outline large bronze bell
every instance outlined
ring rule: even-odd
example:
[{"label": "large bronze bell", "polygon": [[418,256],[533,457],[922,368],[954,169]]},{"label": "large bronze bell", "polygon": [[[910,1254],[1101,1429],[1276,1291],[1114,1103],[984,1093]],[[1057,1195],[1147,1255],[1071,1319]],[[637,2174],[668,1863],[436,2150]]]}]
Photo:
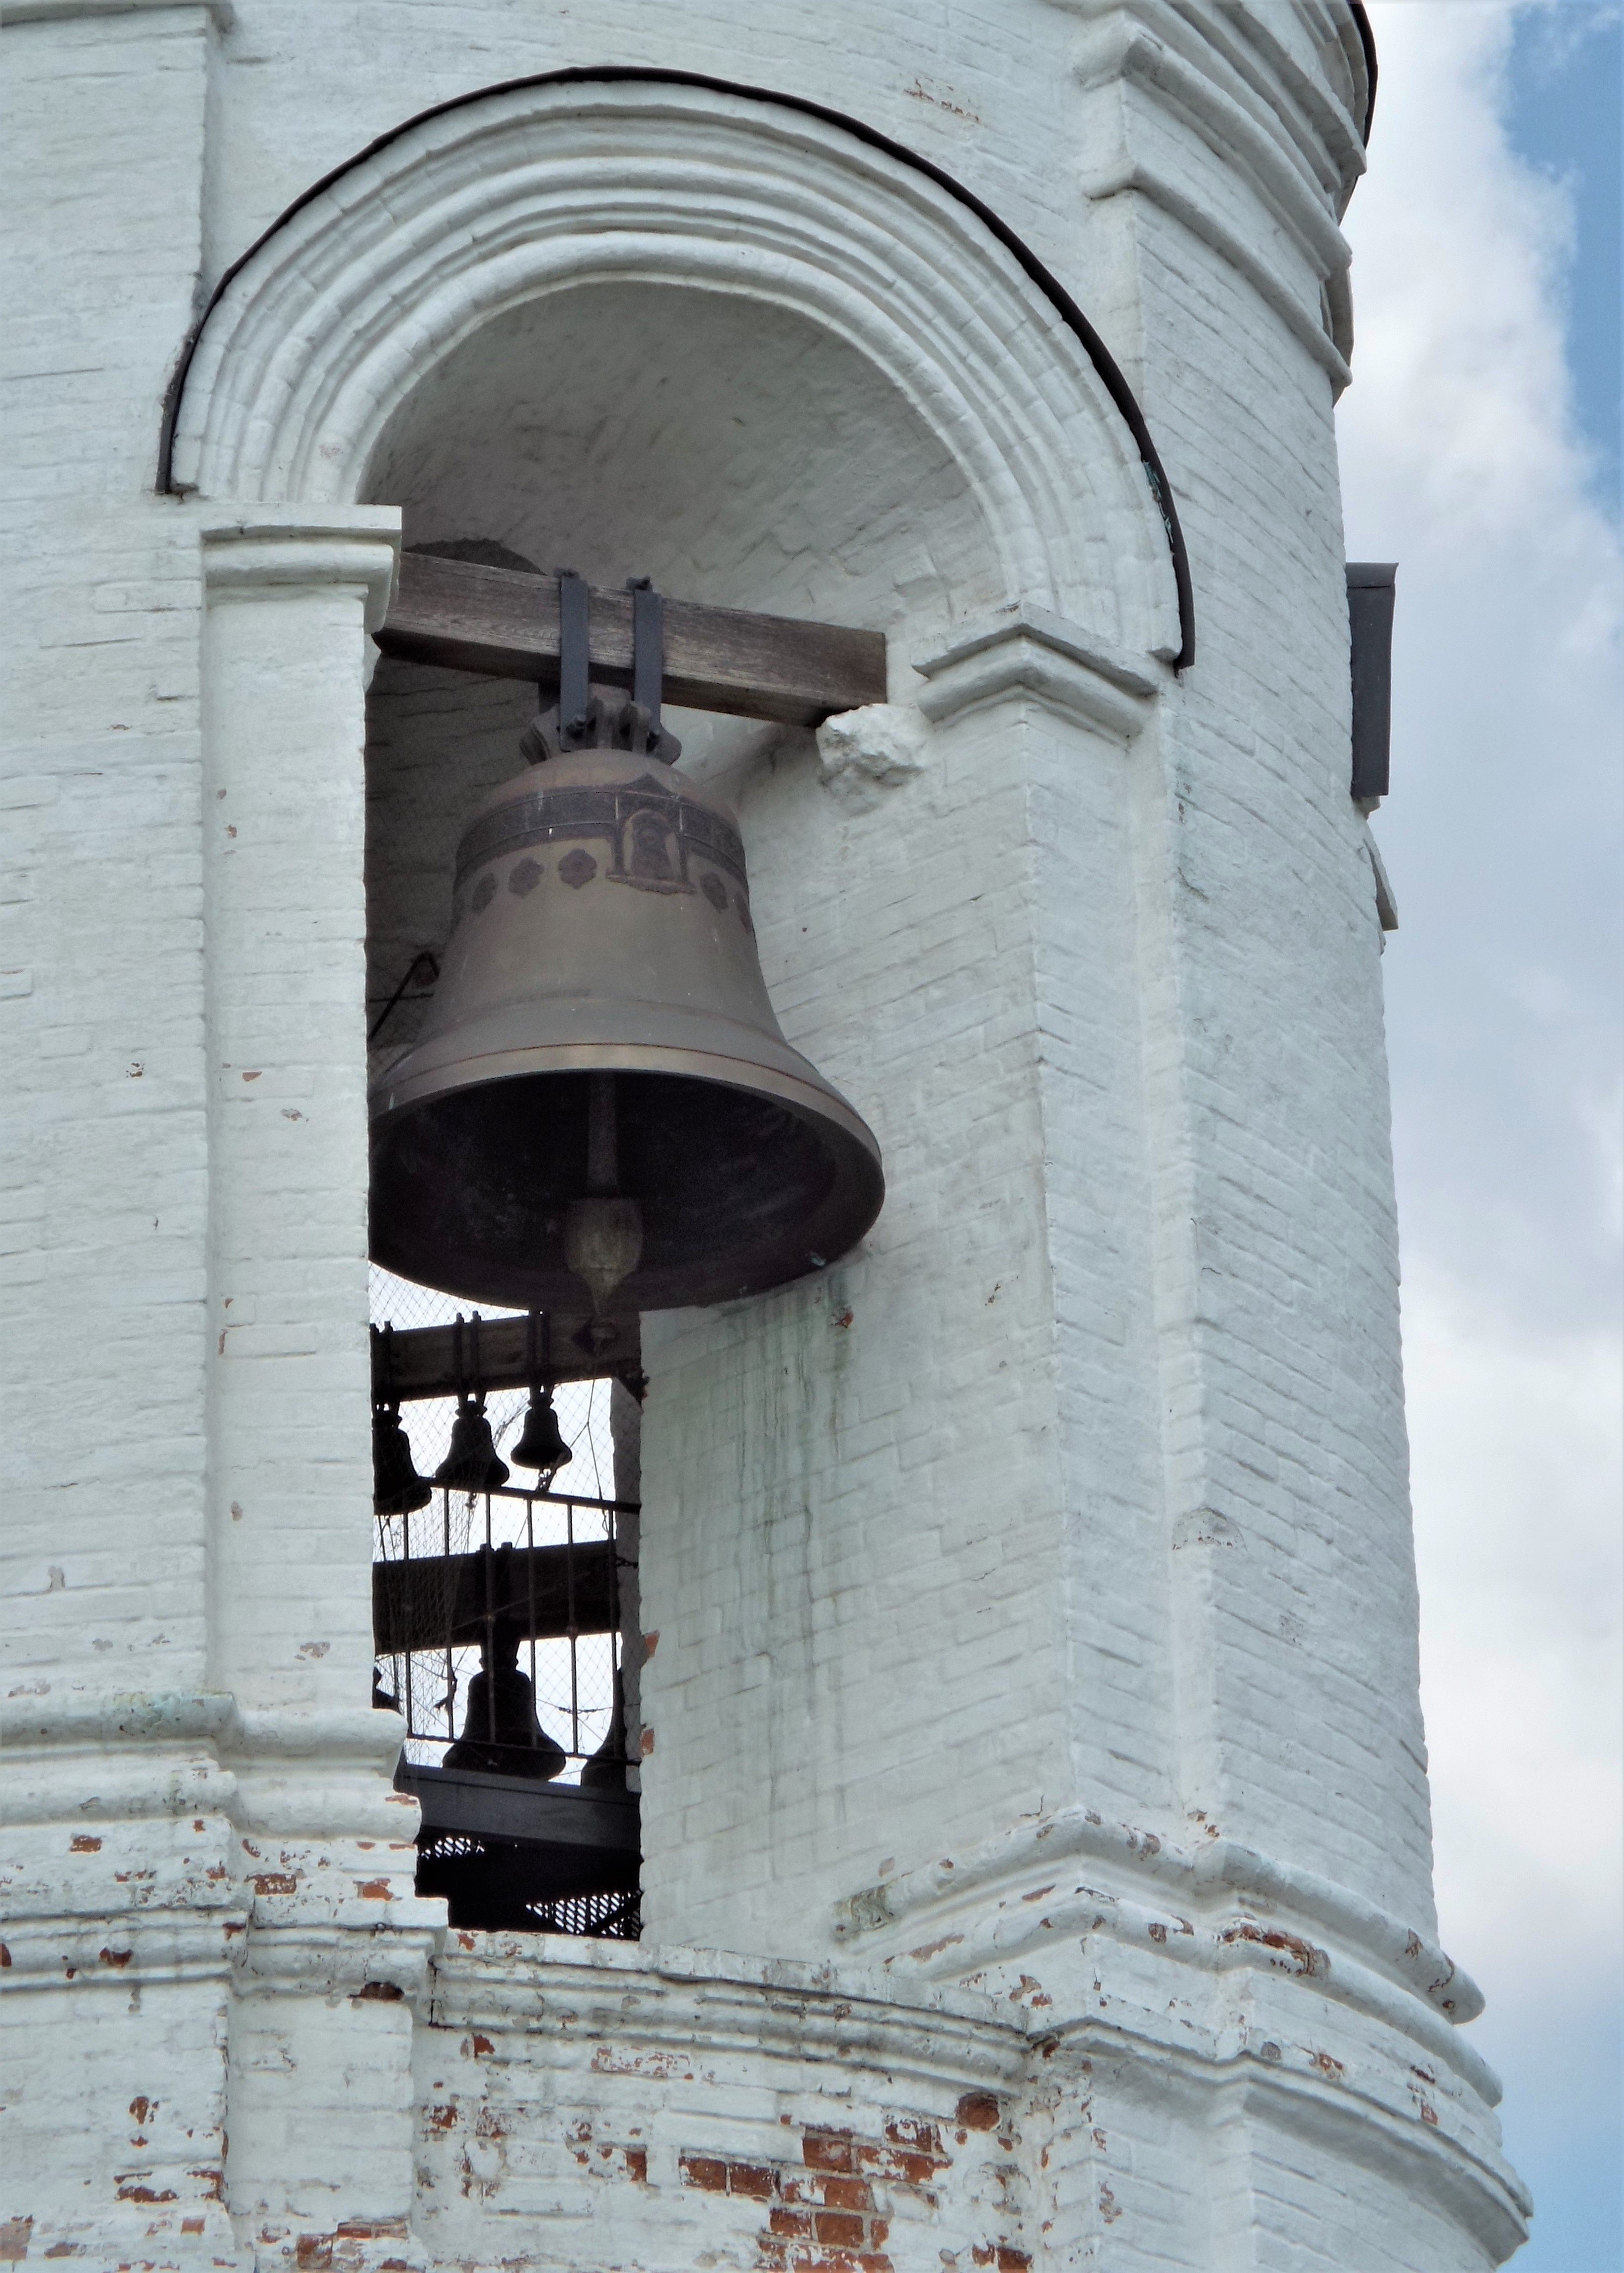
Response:
[{"label": "large bronze bell", "polygon": [[584,1289],[602,1314],[710,1303],[772,1287],[843,1255],[876,1219],[884,1190],[877,1144],[862,1119],[779,1031],[758,964],[741,836],[730,808],[645,747],[566,750],[492,791],[466,829],[457,856],[451,934],[425,1029],[372,1091],[372,1255],[401,1276],[458,1295],[518,1308],[579,1309]]}]

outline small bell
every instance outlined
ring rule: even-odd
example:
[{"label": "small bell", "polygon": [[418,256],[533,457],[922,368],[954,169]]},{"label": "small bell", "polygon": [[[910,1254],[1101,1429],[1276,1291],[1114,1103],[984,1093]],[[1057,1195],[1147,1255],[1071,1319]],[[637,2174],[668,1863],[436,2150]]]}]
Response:
[{"label": "small bell", "polygon": [[485,1774],[551,1781],[568,1763],[565,1751],[541,1728],[536,1711],[532,1684],[516,1664],[522,1630],[510,1620],[497,1619],[481,1643],[481,1668],[470,1681],[462,1737],[446,1751],[444,1767]]},{"label": "small bell", "polygon": [[372,1422],[372,1452],[374,1479],[373,1512],[380,1516],[403,1515],[427,1505],[432,1496],[432,1486],[417,1472],[410,1442],[395,1408],[382,1407],[374,1409]]},{"label": "small bell", "polygon": [[626,1726],[624,1697],[621,1677],[618,1669],[614,1676],[614,1704],[610,1727],[599,1749],[584,1762],[579,1781],[583,1789],[623,1792],[626,1789]]},{"label": "small bell", "polygon": [[511,1452],[514,1463],[551,1475],[573,1459],[571,1449],[562,1436],[553,1405],[552,1390],[535,1387],[531,1389],[530,1400],[521,1437]]},{"label": "small bell", "polygon": [[433,1483],[448,1489],[477,1492],[496,1489],[508,1482],[510,1471],[496,1454],[491,1428],[482,1405],[465,1396],[460,1399],[447,1455],[434,1473]]}]

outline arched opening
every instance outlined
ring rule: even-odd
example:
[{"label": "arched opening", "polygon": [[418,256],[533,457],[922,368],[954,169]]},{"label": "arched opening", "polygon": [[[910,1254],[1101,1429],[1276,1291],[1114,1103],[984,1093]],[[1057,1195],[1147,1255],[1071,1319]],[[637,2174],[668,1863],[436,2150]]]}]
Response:
[{"label": "arched opening", "polygon": [[[914,664],[982,619],[966,651],[1026,634],[1030,606],[1069,656],[1106,654],[1105,679],[1144,696],[1182,644],[1178,580],[1138,418],[1124,410],[1122,384],[1020,251],[951,185],[832,120],[700,82],[646,79],[515,86],[412,124],[297,207],[226,281],[201,330],[177,411],[176,486],[225,505],[238,551],[267,546],[266,567],[219,566],[273,594],[297,581],[309,604],[261,614],[255,655],[297,674],[298,624],[325,622],[323,579],[353,578],[351,529],[378,543],[385,508],[400,509],[407,546],[492,545],[546,572],[566,566],[607,587],[646,574],[677,598],[866,626],[889,639],[891,703],[914,754],[898,777],[929,777],[935,726],[914,711]],[[731,800],[743,826],[763,973],[786,1031],[861,1103],[898,1062],[918,1220],[954,1169],[935,1142],[945,1054],[908,1009],[910,949],[895,920],[913,863],[966,915],[986,876],[974,800],[990,784],[1015,841],[1021,790],[991,767],[959,812],[931,791],[891,810],[829,794],[807,730],[676,714],[687,770]],[[384,659],[366,704],[366,998],[375,1069],[412,1042],[447,926],[457,836],[483,793],[517,771],[531,687]],[[481,1669],[488,1717],[501,1666],[477,1664],[450,1570],[440,1585],[446,1643],[425,1697],[440,1752],[483,1739],[464,1723]],[[580,1715],[579,1617],[563,1639],[572,1643],[570,1743],[538,1668],[505,1723],[528,1728],[530,1710],[576,1767],[608,1736],[613,1684]],[[637,1436],[623,1391],[610,1401],[613,1473],[590,1547],[613,1543],[617,1572],[633,1563]],[[601,1676],[619,1649],[630,1777],[636,1780],[638,1605],[630,1578],[595,1632]],[[1024,951],[988,908],[969,915],[950,989],[973,994],[981,959]],[[489,1495],[461,1482],[468,1537],[439,1538],[441,1561],[521,1545],[516,1531],[485,1531]],[[350,904],[354,854],[322,840],[308,849],[337,906]],[[320,778],[346,797],[354,746],[336,712]],[[725,1385],[694,1435],[703,1469],[731,1425]],[[335,1009],[321,1046],[336,1061],[350,1030]],[[589,1429],[566,1475],[573,1492],[595,1441]],[[251,681],[221,684],[246,722]],[[913,1290],[901,1296],[913,1334],[925,1323]],[[525,1536],[525,1556],[579,1543]],[[379,1666],[380,1692],[399,1702],[399,1675]],[[462,1386],[493,1385],[472,1354]]]},{"label": "arched opening", "polygon": [[[786,616],[844,621],[890,634],[898,678],[957,621],[995,607],[1004,589],[997,548],[966,474],[912,404],[850,341],[770,299],[658,282],[605,281],[552,292],[496,315],[426,371],[376,440],[365,480],[366,500],[401,507],[405,547],[448,545],[546,570],[567,566],[602,589],[642,574],[674,596]],[[377,1682],[407,1722],[406,1752],[425,1816],[420,1887],[450,1896],[454,1924],[635,1932],[626,1867],[606,1849],[560,1859],[515,1832],[569,1832],[585,1813],[609,1819],[607,1789],[637,1791],[639,1615],[636,1564],[636,1404],[610,1356],[597,1381],[560,1381],[553,1394],[573,1459],[551,1479],[515,1473],[494,1492],[442,1485],[421,1510],[380,1515],[380,1602],[388,1604]],[[400,1055],[422,1024],[453,919],[453,867],[460,833],[487,791],[521,769],[519,738],[538,703],[534,688],[383,657],[368,699],[367,986],[375,1076]],[[812,736],[744,719],[673,711],[687,773],[725,781],[756,853],[771,858],[780,895],[793,874],[796,793],[816,796]],[[444,1323],[456,1305],[374,1272],[375,1322],[400,1329]],[[425,1474],[446,1460],[456,1407],[445,1399],[408,1409],[408,1425]],[[523,1391],[506,1390],[488,1405],[498,1459],[509,1461],[528,1408]],[[483,1648],[473,1605],[488,1565],[509,1615]],[[755,775],[774,776],[771,810],[748,818]],[[799,933],[803,913],[794,898],[767,913]],[[568,1600],[563,1616],[547,1590],[560,1573]],[[517,1643],[513,1664],[484,1662]]]}]

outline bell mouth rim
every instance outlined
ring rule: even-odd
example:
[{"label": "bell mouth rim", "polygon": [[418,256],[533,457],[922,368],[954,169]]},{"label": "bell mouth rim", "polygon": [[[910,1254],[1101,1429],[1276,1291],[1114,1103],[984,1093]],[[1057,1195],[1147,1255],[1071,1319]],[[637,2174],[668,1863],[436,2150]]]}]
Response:
[{"label": "bell mouth rim", "polygon": [[457,1059],[453,1064],[423,1068],[399,1084],[387,1073],[373,1088],[370,1122],[374,1139],[396,1118],[458,1090],[540,1073],[592,1071],[670,1075],[707,1081],[743,1091],[770,1095],[793,1109],[833,1125],[865,1149],[883,1178],[883,1160],[877,1139],[855,1109],[834,1089],[816,1077],[808,1080],[752,1059],[666,1044],[576,1042],[527,1045]]}]

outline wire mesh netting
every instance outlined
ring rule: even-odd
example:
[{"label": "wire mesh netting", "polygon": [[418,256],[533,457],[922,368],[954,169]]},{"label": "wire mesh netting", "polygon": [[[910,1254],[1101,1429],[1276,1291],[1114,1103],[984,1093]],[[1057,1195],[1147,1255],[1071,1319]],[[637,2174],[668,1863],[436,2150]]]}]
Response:
[{"label": "wire mesh netting", "polygon": [[515,1871],[512,1849],[477,1835],[454,1833],[425,1833],[418,1843],[423,1891],[450,1893],[455,1911],[461,1894],[464,1899],[470,1874],[485,1871],[501,1891],[485,1914],[500,1930],[541,1931],[599,1939],[639,1939],[641,1932],[641,1894],[636,1887],[620,1887],[583,1894],[527,1898],[520,1871]]}]

